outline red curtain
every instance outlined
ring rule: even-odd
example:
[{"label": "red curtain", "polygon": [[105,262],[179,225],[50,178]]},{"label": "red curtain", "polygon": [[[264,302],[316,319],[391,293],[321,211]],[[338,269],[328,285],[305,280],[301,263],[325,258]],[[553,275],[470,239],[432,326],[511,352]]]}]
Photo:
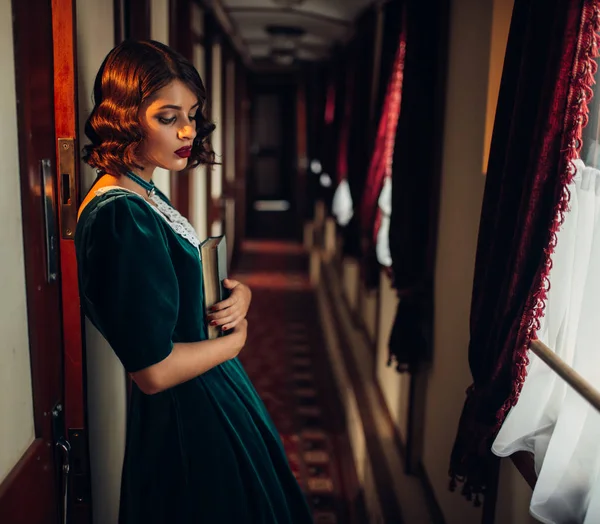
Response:
[{"label": "red curtain", "polygon": [[400,35],[391,76],[389,80],[381,114],[373,155],[371,159],[362,200],[360,217],[363,236],[369,238],[371,247],[375,245],[380,223],[380,216],[378,206],[378,200],[385,178],[391,175],[392,159],[395,145],[397,124],[400,112],[406,40],[406,33],[403,27]]},{"label": "red curtain", "polygon": [[470,322],[469,362],[474,382],[468,389],[450,464],[451,488],[459,481],[463,482],[463,494],[470,498],[486,491],[495,459],[489,450],[494,438],[509,410],[516,403],[526,375],[528,346],[542,316],[556,234],[568,205],[567,185],[574,172],[571,162],[578,154],[581,144],[581,131],[587,120],[587,102],[590,98],[598,48],[599,0],[516,0],[513,13],[496,116],[479,231]]},{"label": "red curtain", "polygon": [[344,241],[344,254],[358,258],[362,257],[362,247],[360,237],[360,204],[365,186],[372,144],[372,133],[369,133],[370,123],[370,98],[373,81],[372,73],[377,21],[377,7],[373,5],[363,12],[356,22],[354,38],[348,47],[348,67],[352,69],[350,85],[349,125],[346,129],[347,137],[347,148],[345,152],[345,160],[347,168],[347,179],[355,209],[354,215],[342,232]]},{"label": "red curtain", "polygon": [[336,97],[335,87],[334,83],[333,78],[330,78],[327,88],[326,100],[325,107],[325,115],[324,122],[326,126],[334,124]]},{"label": "red curtain", "polygon": [[389,238],[394,285],[401,297],[389,342],[390,362],[394,362],[398,371],[414,371],[430,360],[432,350],[433,316],[433,283],[437,237],[438,210],[442,149],[443,117],[445,110],[445,80],[449,9],[449,0],[433,0],[429,2],[406,2],[406,50],[400,114],[397,126],[392,172],[392,209]]},{"label": "red curtain", "polygon": [[[319,157],[321,161],[323,172],[328,174],[334,179],[336,178],[338,157],[338,151],[340,139],[340,130],[343,124],[345,97],[345,81],[344,60],[337,59],[326,64],[324,74],[326,81],[326,92],[323,117],[323,124],[322,139],[319,145]],[[335,187],[325,188],[319,182],[317,193],[326,203],[329,208],[331,201]]]},{"label": "red curtain", "polygon": [[352,61],[348,60],[347,65],[345,91],[345,103],[343,119],[341,127],[338,147],[337,166],[336,178],[337,180],[337,185],[348,176],[348,145],[350,132],[350,128],[352,120],[352,112],[354,81],[355,72]]}]

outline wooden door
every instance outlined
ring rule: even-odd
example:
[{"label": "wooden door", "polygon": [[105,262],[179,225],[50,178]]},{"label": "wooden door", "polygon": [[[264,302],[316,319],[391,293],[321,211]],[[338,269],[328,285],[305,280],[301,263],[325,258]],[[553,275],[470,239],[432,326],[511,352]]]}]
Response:
[{"label": "wooden door", "polygon": [[[5,228],[0,237],[3,244],[2,305],[0,323],[10,331],[2,333],[13,355],[10,361],[5,348],[1,352],[2,364],[11,366],[2,377],[3,394],[11,399],[10,403],[2,403],[2,466],[0,470],[0,521],[18,524],[59,523],[59,473],[56,453],[54,423],[60,424],[60,412],[62,404],[61,370],[60,284],[57,278],[57,254],[47,248],[51,243],[55,213],[51,171],[55,163],[53,133],[51,20],[49,6],[43,2],[14,1],[12,6],[7,1],[1,4],[0,22],[3,39],[0,56],[3,72],[0,86],[3,120],[7,119],[13,127],[7,129],[0,150],[8,155],[2,162],[3,193],[11,199],[0,197],[0,210]],[[37,16],[30,19],[27,13],[35,12],[30,4],[36,4]],[[21,375],[18,382],[10,381],[13,374]],[[46,243],[46,226],[49,231],[50,243]]]},{"label": "wooden door", "polygon": [[294,237],[294,215],[296,207],[295,180],[296,171],[295,160],[295,144],[296,94],[293,79],[287,76],[271,76],[262,78],[257,76],[252,84],[251,147],[252,155],[249,175],[250,179],[246,188],[248,207],[247,213],[248,225],[247,234],[252,237],[267,237],[290,238]]},{"label": "wooden door", "polygon": [[[2,56],[4,80],[0,89],[8,120],[15,116],[11,137],[15,144],[13,158],[18,168],[6,173],[4,193],[14,191],[11,202],[0,199],[0,213],[10,213],[3,232],[16,235],[7,246],[3,264],[7,263],[2,301],[13,305],[9,320],[18,326],[9,331],[12,359],[6,373],[12,375],[23,371],[21,364],[27,365],[21,379],[4,392],[10,399],[11,392],[16,392],[13,402],[1,406],[3,418],[17,414],[24,429],[31,421],[30,431],[20,434],[21,442],[11,440],[14,462],[3,464],[5,474],[0,473],[0,521],[16,524],[50,524],[66,522],[73,473],[85,469],[83,455],[77,455],[78,465],[73,468],[73,444],[69,442],[68,426],[84,435],[81,375],[72,384],[73,372],[72,359],[81,361],[80,317],[76,292],[72,237],[75,226],[60,216],[69,206],[76,206],[76,191],[65,165],[59,167],[55,126],[59,129],[65,120],[64,115],[55,113],[55,84],[65,91],[70,89],[71,109],[74,105],[73,59],[65,45],[69,39],[69,34],[62,34],[60,51],[62,59],[54,54],[53,21],[57,32],[65,32],[72,17],[72,7],[56,0],[14,0],[12,4],[3,3],[0,19],[7,26],[0,31],[3,35]],[[16,334],[22,316],[25,336],[19,338]],[[87,502],[84,488],[75,491],[82,502]],[[13,97],[5,87],[14,79]],[[20,205],[11,210],[9,205],[20,200]],[[83,523],[87,520],[69,519],[74,523]],[[11,291],[10,284],[16,282],[18,287]],[[76,447],[85,440],[76,438]],[[70,71],[64,67],[68,61],[71,66]],[[0,316],[7,311],[0,307]],[[55,83],[54,70],[59,73]],[[20,301],[20,292],[26,300]]]},{"label": "wooden door", "polygon": [[[20,216],[26,301],[27,342],[13,348],[15,355],[29,353],[31,385],[30,395],[23,391],[14,401],[31,408],[33,424],[29,442],[19,459],[0,485],[0,522],[31,524],[69,522],[79,524],[89,523],[89,489],[83,392],[81,328],[73,241],[78,195],[76,182],[75,101],[73,23],[73,6],[69,0],[15,0],[4,20],[13,22],[14,76],[18,138],[18,169],[9,175],[19,178],[20,191],[15,200],[22,202]],[[14,278],[19,278],[18,268],[13,266]],[[14,255],[19,247],[15,244],[9,255]],[[17,294],[4,300],[19,299]]]}]

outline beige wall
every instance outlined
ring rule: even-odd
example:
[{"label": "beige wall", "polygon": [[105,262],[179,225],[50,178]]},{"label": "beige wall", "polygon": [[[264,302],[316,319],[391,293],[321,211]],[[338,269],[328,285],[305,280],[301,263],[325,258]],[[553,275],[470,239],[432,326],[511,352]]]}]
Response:
[{"label": "beige wall", "polygon": [[499,483],[495,516],[495,524],[535,524],[537,521],[529,513],[529,507],[532,493],[531,489],[511,460],[507,458],[501,460]]},{"label": "beige wall", "polygon": [[151,24],[151,39],[158,41],[166,45],[169,45],[169,0],[151,0],[150,6]]},{"label": "beige wall", "polygon": [[0,2],[0,101],[0,114],[2,118],[0,125],[0,179],[2,183],[0,194],[0,265],[0,287],[2,294],[0,301],[0,332],[2,336],[0,347],[0,384],[2,388],[0,399],[0,484],[34,439],[34,428],[25,280],[22,225],[17,124],[11,2]]},{"label": "beige wall", "polygon": [[365,329],[369,338],[369,342],[373,343],[375,342],[377,326],[376,327],[377,319],[378,295],[377,290],[373,289],[368,289],[364,283],[361,283],[361,302],[360,300],[361,313],[364,323]]},{"label": "beige wall", "polygon": [[360,282],[359,278],[360,270],[358,260],[352,257],[345,257],[342,263],[343,281],[344,287],[343,289],[345,298],[350,308],[353,313],[357,312],[359,296]]},{"label": "beige wall", "polygon": [[[86,377],[93,508],[94,523],[117,522],[121,473],[125,442],[126,408],[125,373],[111,348],[90,322],[85,323],[87,373]],[[79,90],[80,140],[83,145],[87,139],[83,132],[83,126],[93,106],[92,101],[93,83],[97,72],[103,60],[114,44],[113,35],[113,0],[77,0],[77,59]],[[83,163],[81,168],[83,192],[87,191],[95,177],[94,171]],[[98,27],[104,28],[99,32]]]},{"label": "beige wall", "polygon": [[379,336],[377,348],[376,373],[378,382],[393,421],[404,443],[406,443],[407,439],[410,376],[406,374],[399,374],[396,370],[394,365],[388,367],[389,349],[389,339],[399,301],[390,279],[383,271],[380,278],[379,320],[378,329]]},{"label": "beige wall", "polygon": [[470,304],[478,227],[484,184],[481,168],[481,163],[484,141],[492,7],[492,0],[457,0],[451,3],[450,37],[441,191],[435,293],[434,360],[427,393],[423,464],[447,524],[479,524],[482,512],[465,501],[459,494],[448,492],[448,463],[467,387],[471,381],[467,358]]}]

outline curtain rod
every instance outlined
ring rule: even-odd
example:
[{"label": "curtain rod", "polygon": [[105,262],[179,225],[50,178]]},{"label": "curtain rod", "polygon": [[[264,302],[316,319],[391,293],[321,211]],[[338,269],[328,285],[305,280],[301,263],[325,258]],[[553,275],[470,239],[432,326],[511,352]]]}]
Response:
[{"label": "curtain rod", "polygon": [[542,342],[538,340],[533,340],[530,345],[530,349],[580,395],[592,405],[596,410],[600,412],[600,392],[595,388],[583,377],[576,371],[562,360],[558,355]]}]

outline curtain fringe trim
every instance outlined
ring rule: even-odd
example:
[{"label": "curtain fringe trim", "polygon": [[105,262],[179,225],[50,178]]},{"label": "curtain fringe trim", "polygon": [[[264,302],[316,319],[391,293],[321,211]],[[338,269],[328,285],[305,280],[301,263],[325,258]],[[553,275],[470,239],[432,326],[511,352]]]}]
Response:
[{"label": "curtain fringe trim", "polygon": [[582,132],[588,121],[589,108],[588,104],[593,96],[594,76],[598,68],[595,60],[599,55],[598,51],[600,42],[600,9],[596,1],[585,3],[580,34],[567,110],[567,117],[565,122],[564,155],[561,162],[563,169],[560,180],[561,196],[555,207],[554,218],[549,230],[549,239],[548,246],[544,251],[541,269],[533,287],[536,291],[532,294],[524,311],[521,326],[526,328],[526,339],[515,359],[513,374],[513,389],[509,397],[497,414],[496,434],[500,428],[509,410],[516,404],[527,374],[529,344],[539,330],[541,321],[544,315],[550,284],[549,278],[552,267],[552,259],[557,243],[557,235],[565,220],[565,216],[569,209],[570,193],[568,187],[577,171],[573,161],[578,158],[582,145]]},{"label": "curtain fringe trim", "polygon": [[[568,187],[577,171],[573,161],[578,158],[582,147],[582,132],[588,122],[589,102],[593,96],[594,77],[598,66],[594,59],[600,55],[600,10],[597,0],[586,0],[583,7],[580,31],[572,75],[572,82],[567,107],[561,164],[563,171],[560,178],[561,196],[555,207],[554,218],[549,228],[549,237],[548,246],[544,251],[542,264],[532,287],[535,291],[531,295],[525,307],[521,323],[525,340],[518,342],[514,359],[512,391],[496,414],[495,425],[477,428],[485,433],[481,441],[491,445],[511,408],[515,406],[522,390],[527,373],[529,345],[536,335],[545,312],[546,302],[550,285],[549,277],[552,266],[552,257],[557,244],[557,234],[564,222],[565,216],[569,208],[570,194]],[[462,475],[451,469],[449,473],[450,478],[449,489],[454,492],[459,484],[462,484],[461,494],[476,506],[481,506],[480,495],[485,495],[487,481],[484,475],[476,479],[466,475]],[[467,390],[467,402],[475,400],[473,384]],[[471,468],[465,467],[466,472]]]}]

